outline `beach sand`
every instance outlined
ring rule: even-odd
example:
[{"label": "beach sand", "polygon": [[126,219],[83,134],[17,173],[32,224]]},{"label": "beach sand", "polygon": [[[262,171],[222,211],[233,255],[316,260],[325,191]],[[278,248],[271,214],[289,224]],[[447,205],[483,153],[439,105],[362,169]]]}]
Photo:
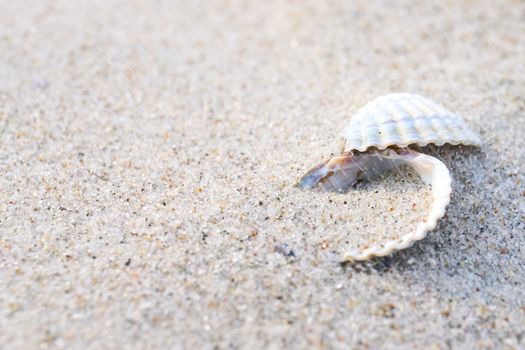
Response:
[{"label": "beach sand", "polygon": [[[1,2],[0,6],[0,349],[93,348],[148,349],[409,348],[525,348],[525,3],[518,1],[448,1],[435,3],[414,1],[243,1],[27,1]],[[454,178],[452,200],[445,216],[427,238],[392,256],[358,264],[341,264],[341,253],[370,235],[402,234],[425,206],[425,188],[413,177],[402,183],[392,175],[380,182],[362,184],[344,194],[300,190],[292,185],[311,167],[340,151],[342,129],[354,111],[374,97],[398,90],[424,94],[462,116],[484,141],[483,148],[443,147],[433,153],[448,165]]]}]

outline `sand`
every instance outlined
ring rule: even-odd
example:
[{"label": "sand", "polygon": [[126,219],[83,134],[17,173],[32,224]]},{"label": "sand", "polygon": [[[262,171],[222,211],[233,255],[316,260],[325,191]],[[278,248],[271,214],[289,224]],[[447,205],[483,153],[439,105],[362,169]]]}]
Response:
[{"label": "sand", "polygon": [[[27,1],[1,2],[0,6],[0,349],[267,348],[525,348],[525,3],[517,1],[363,2],[93,1]],[[345,194],[321,194],[292,187],[307,169],[339,151],[341,134],[349,116],[370,99],[395,90],[422,93],[460,114],[484,141],[483,148],[443,147],[434,152],[452,170],[454,192],[447,213],[427,238],[390,257],[353,265],[340,263],[340,252],[363,237],[365,224],[384,229],[395,225],[395,217],[380,212],[392,204],[424,200],[416,179],[398,187],[392,179],[365,185]],[[414,219],[409,208],[402,208],[407,225]]]},{"label": "sand", "polygon": [[[403,166],[402,168],[390,171],[383,175],[383,179],[371,182],[357,182],[352,189],[343,194],[330,192],[326,193],[319,189],[304,193],[300,193],[301,199],[295,200],[300,203],[300,210],[294,214],[295,226],[301,225],[301,231],[317,231],[312,242],[319,241],[320,247],[329,248],[335,254],[342,256],[351,251],[362,251],[373,246],[381,246],[391,241],[395,241],[415,231],[419,223],[426,221],[433,201],[430,185],[425,185],[414,170]],[[281,215],[277,220],[281,221],[285,218]],[[369,203],[363,207],[362,202]],[[305,194],[309,198],[303,199]]]}]

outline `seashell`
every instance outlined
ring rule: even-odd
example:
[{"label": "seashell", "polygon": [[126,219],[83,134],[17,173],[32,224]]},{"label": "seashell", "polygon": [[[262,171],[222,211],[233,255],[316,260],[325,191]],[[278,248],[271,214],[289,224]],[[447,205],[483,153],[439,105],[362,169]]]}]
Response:
[{"label": "seashell", "polygon": [[378,256],[384,256],[409,247],[415,242],[424,238],[429,231],[435,228],[438,220],[444,216],[446,207],[449,203],[452,189],[450,173],[446,166],[436,158],[419,152],[414,149],[432,144],[439,146],[446,144],[481,146],[480,138],[469,129],[464,120],[428,98],[410,93],[395,93],[379,97],[366,104],[351,119],[344,133],[345,147],[341,154],[326,161],[309,170],[300,180],[297,185],[301,188],[319,188],[325,191],[347,191],[358,179],[373,180],[381,177],[385,172],[404,164],[412,167],[426,184],[431,185],[433,202],[429,212],[423,221],[398,239],[370,246],[362,250],[355,249],[345,254],[342,260],[349,261],[365,260]]},{"label": "seashell", "polygon": [[453,145],[465,145],[480,146],[481,142],[478,136],[471,131],[461,117],[454,114],[440,105],[425,97],[408,93],[395,93],[379,97],[368,103],[357,112],[351,119],[345,130],[345,151],[359,151],[363,152],[372,147],[384,149],[390,146],[396,146],[400,148],[416,145],[423,147],[430,144],[441,146],[447,143]]}]

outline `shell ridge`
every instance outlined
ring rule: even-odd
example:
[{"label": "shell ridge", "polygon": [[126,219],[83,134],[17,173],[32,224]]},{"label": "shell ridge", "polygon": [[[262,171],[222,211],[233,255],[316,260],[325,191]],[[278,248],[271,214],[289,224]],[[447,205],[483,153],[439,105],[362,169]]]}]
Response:
[{"label": "shell ridge", "polygon": [[369,102],[356,113],[350,121],[345,130],[346,145],[345,143],[345,151],[365,151],[372,146],[380,149],[384,149],[390,146],[406,147],[412,144],[416,144],[423,147],[429,144],[442,145],[447,143],[453,145],[462,144],[480,146],[479,137],[472,131],[468,127],[463,119],[437,103],[425,97],[408,93],[396,93],[379,97]]}]

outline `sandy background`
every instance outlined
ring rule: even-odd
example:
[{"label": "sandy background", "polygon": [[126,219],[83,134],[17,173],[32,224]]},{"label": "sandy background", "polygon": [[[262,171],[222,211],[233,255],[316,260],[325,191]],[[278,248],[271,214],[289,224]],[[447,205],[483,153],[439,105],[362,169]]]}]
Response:
[{"label": "sandy background", "polygon": [[[86,348],[372,348],[525,348],[525,2],[517,1],[390,2],[254,1],[0,1],[0,349]],[[460,113],[485,142],[482,150],[445,148],[437,155],[451,167],[455,182],[453,200],[444,219],[424,241],[391,257],[353,266],[338,263],[340,251],[368,224],[389,225],[380,208],[399,188],[394,181],[367,185],[345,195],[305,192],[291,186],[308,168],[339,151],[341,133],[350,114],[373,97],[393,91],[419,92]],[[408,185],[406,201],[419,200]]]}]

